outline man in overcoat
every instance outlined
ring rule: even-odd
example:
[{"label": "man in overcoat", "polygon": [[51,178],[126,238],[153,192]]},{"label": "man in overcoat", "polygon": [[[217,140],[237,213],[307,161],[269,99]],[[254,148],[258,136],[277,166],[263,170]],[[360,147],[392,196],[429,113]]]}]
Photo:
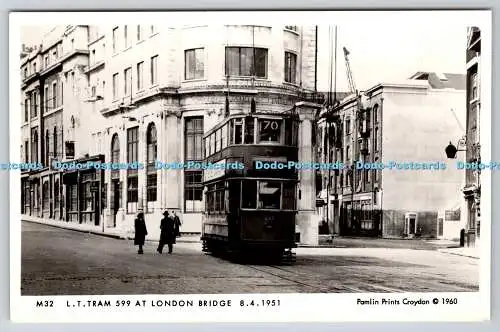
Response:
[{"label": "man in overcoat", "polygon": [[145,238],[148,233],[147,232],[146,224],[145,223],[144,215],[142,212],[137,215],[137,217],[135,220],[135,230],[134,245],[135,245],[139,246],[138,254],[143,254],[143,246],[145,242]]},{"label": "man in overcoat", "polygon": [[161,254],[163,250],[164,245],[167,244],[168,246],[168,253],[171,254],[173,249],[173,243],[175,243],[175,229],[174,222],[173,218],[169,215],[168,211],[164,211],[164,217],[161,221],[160,229],[161,227],[160,240],[159,245],[157,251]]},{"label": "man in overcoat", "polygon": [[175,211],[173,211],[173,217],[175,232],[175,237],[180,237],[180,227],[182,224],[180,220],[180,219]]}]

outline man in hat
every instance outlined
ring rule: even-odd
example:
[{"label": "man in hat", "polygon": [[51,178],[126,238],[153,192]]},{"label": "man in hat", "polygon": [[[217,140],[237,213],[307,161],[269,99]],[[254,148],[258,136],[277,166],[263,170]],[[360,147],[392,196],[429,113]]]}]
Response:
[{"label": "man in hat", "polygon": [[175,230],[173,218],[170,216],[168,210],[163,213],[164,217],[161,221],[160,229],[161,229],[159,245],[157,251],[161,254],[163,250],[164,244],[168,244],[169,254],[171,254],[173,249],[173,244],[175,240]]}]

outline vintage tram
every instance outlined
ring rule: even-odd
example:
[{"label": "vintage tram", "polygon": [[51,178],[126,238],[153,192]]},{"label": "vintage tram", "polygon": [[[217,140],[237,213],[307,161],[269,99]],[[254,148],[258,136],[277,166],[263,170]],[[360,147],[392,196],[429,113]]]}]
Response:
[{"label": "vintage tram", "polygon": [[203,251],[218,255],[223,255],[231,259],[265,258],[292,264],[295,260],[295,255],[291,249],[296,247],[295,223],[298,174],[295,169],[283,167],[289,162],[298,161],[298,146],[297,142],[299,121],[295,113],[277,114],[267,114],[251,113],[247,114],[229,116],[204,135],[204,148],[205,152],[203,180],[206,206],[203,221],[202,233]]}]

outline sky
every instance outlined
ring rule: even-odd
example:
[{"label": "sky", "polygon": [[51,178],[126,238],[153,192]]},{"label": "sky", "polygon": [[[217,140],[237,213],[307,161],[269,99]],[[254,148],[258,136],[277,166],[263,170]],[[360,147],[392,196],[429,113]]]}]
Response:
[{"label": "sky", "polygon": [[[446,73],[465,73],[465,52],[467,33],[466,28],[455,25],[448,26],[439,21],[427,22],[420,24],[397,24],[391,21],[381,21],[375,25],[359,24],[341,25],[337,27],[337,91],[349,91],[344,56],[342,48],[345,47],[350,51],[349,58],[353,77],[357,90],[365,90],[380,82],[395,82],[407,79],[417,71],[430,71]],[[330,30],[328,25],[319,25],[318,30],[318,91],[329,91],[329,51],[334,39],[334,31],[330,39]],[[37,44],[42,37],[50,28],[38,26],[24,26],[21,32],[21,39],[23,43],[30,45]]]}]

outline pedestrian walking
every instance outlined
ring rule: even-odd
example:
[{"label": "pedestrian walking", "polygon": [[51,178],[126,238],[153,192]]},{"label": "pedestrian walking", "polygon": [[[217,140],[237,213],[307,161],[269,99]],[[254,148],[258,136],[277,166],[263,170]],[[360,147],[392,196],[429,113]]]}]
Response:
[{"label": "pedestrian walking", "polygon": [[171,254],[173,250],[173,243],[175,243],[175,229],[173,217],[169,215],[168,211],[164,211],[164,217],[161,221],[160,229],[161,228],[159,247],[158,245],[157,251],[161,254],[165,245],[168,245],[168,253]]},{"label": "pedestrian walking", "polygon": [[175,232],[175,237],[180,237],[180,227],[182,224],[179,217],[178,216],[174,210],[173,215],[174,224]]},{"label": "pedestrian walking", "polygon": [[137,215],[137,217],[135,220],[135,230],[134,245],[140,246],[139,247],[138,252],[138,254],[143,254],[143,246],[145,242],[145,238],[148,233],[147,232],[146,224],[145,223],[144,215],[142,212]]}]

